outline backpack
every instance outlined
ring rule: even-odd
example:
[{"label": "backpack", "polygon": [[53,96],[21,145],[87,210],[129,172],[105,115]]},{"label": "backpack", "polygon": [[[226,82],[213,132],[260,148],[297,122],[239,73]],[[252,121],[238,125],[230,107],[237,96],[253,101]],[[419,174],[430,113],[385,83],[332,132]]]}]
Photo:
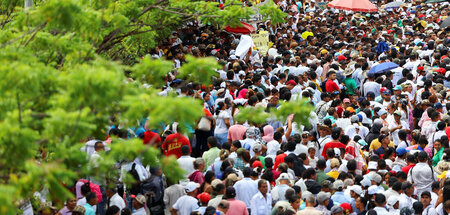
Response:
[{"label": "backpack", "polygon": [[100,186],[89,181],[85,179],[80,179],[79,181],[84,183],[88,183],[91,190],[91,192],[92,192],[96,193],[98,200],[98,202],[101,202],[102,200],[102,194],[100,188]]},{"label": "backpack", "polygon": [[131,185],[130,192],[131,194],[136,195],[140,192],[140,180],[139,175],[135,167],[136,167],[136,163],[133,162],[132,167],[129,171],[129,175],[130,173],[136,181],[136,182]]}]

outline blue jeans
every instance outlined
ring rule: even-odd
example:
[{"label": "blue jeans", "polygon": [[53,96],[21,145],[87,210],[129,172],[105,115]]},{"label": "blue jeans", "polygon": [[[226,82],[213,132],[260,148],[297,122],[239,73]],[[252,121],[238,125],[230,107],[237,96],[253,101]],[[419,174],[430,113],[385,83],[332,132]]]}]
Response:
[{"label": "blue jeans", "polygon": [[100,186],[100,188],[102,195],[102,201],[97,204],[97,214],[104,215],[106,211],[106,206],[107,200],[106,191],[104,187],[102,186]]},{"label": "blue jeans", "polygon": [[215,132],[214,137],[216,137],[218,144],[221,145],[224,143],[228,142],[228,133],[220,134],[216,134]]}]

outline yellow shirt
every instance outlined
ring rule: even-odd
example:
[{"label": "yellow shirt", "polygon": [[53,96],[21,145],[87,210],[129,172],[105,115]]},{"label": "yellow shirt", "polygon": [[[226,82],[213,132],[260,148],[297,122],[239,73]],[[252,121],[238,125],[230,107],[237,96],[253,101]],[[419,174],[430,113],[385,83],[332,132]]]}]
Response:
[{"label": "yellow shirt", "polygon": [[[378,149],[380,146],[381,148],[381,144],[378,140],[378,138],[377,138],[373,140],[370,145],[369,150],[369,151],[373,150],[374,151]],[[391,147],[395,147],[394,143],[391,141],[388,146]]]},{"label": "yellow shirt", "polygon": [[339,173],[338,171],[331,171],[325,174],[327,174],[327,175],[335,179],[336,181],[337,177],[338,179]]}]

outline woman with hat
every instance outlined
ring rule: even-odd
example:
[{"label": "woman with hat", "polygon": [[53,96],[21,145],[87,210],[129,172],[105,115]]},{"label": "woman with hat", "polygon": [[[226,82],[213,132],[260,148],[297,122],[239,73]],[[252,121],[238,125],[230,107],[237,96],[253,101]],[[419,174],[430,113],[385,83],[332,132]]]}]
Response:
[{"label": "woman with hat", "polygon": [[344,86],[346,87],[347,93],[350,96],[354,95],[358,95],[357,86],[356,81],[352,78],[352,74],[356,71],[349,68],[347,68],[343,73],[346,78],[343,81]]}]

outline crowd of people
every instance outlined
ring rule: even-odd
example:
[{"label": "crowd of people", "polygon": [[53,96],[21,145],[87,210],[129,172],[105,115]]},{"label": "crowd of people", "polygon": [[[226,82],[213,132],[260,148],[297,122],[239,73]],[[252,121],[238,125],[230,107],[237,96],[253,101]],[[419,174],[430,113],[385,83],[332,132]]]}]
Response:
[{"label": "crowd of people", "polygon": [[[147,127],[144,119],[132,133],[146,144],[160,148],[164,156],[176,156],[179,165],[184,171],[184,180],[172,181],[164,176],[160,167],[142,165],[139,158],[119,167],[123,172],[131,174],[138,182],[130,186],[106,187],[102,182],[79,180],[75,187],[75,198],[69,200],[57,214],[101,214],[124,214],[143,215],[147,214],[256,215],[293,214],[306,215],[385,215],[390,214],[413,215],[447,215],[450,211],[450,145],[450,56],[450,28],[440,28],[440,24],[450,15],[449,2],[427,4],[422,1],[407,2],[399,8],[383,8],[384,1],[375,2],[380,10],[374,13],[360,13],[327,8],[315,1],[275,0],[276,4],[287,14],[286,23],[275,26],[269,21],[255,24],[257,31],[268,31],[271,45],[266,54],[252,48],[240,56],[236,56],[236,48],[240,43],[240,37],[210,26],[193,24],[173,33],[166,42],[152,50],[151,57],[173,60],[175,69],[166,78],[166,86],[159,92],[162,97],[171,93],[200,100],[204,103],[204,116],[184,134],[176,122],[160,130]],[[314,108],[304,126],[293,121],[293,115],[285,121],[269,117],[263,125],[239,121],[234,117],[245,108],[263,107],[268,112],[277,110],[284,101],[295,101],[305,99]],[[176,70],[183,64],[186,55],[201,57],[214,56],[222,67],[210,87],[177,78]],[[89,154],[91,162],[98,159],[108,143],[96,140],[87,142],[84,150]],[[114,125],[108,134],[130,138],[130,130]],[[372,68],[389,62],[396,63],[395,67],[381,71]]]}]

